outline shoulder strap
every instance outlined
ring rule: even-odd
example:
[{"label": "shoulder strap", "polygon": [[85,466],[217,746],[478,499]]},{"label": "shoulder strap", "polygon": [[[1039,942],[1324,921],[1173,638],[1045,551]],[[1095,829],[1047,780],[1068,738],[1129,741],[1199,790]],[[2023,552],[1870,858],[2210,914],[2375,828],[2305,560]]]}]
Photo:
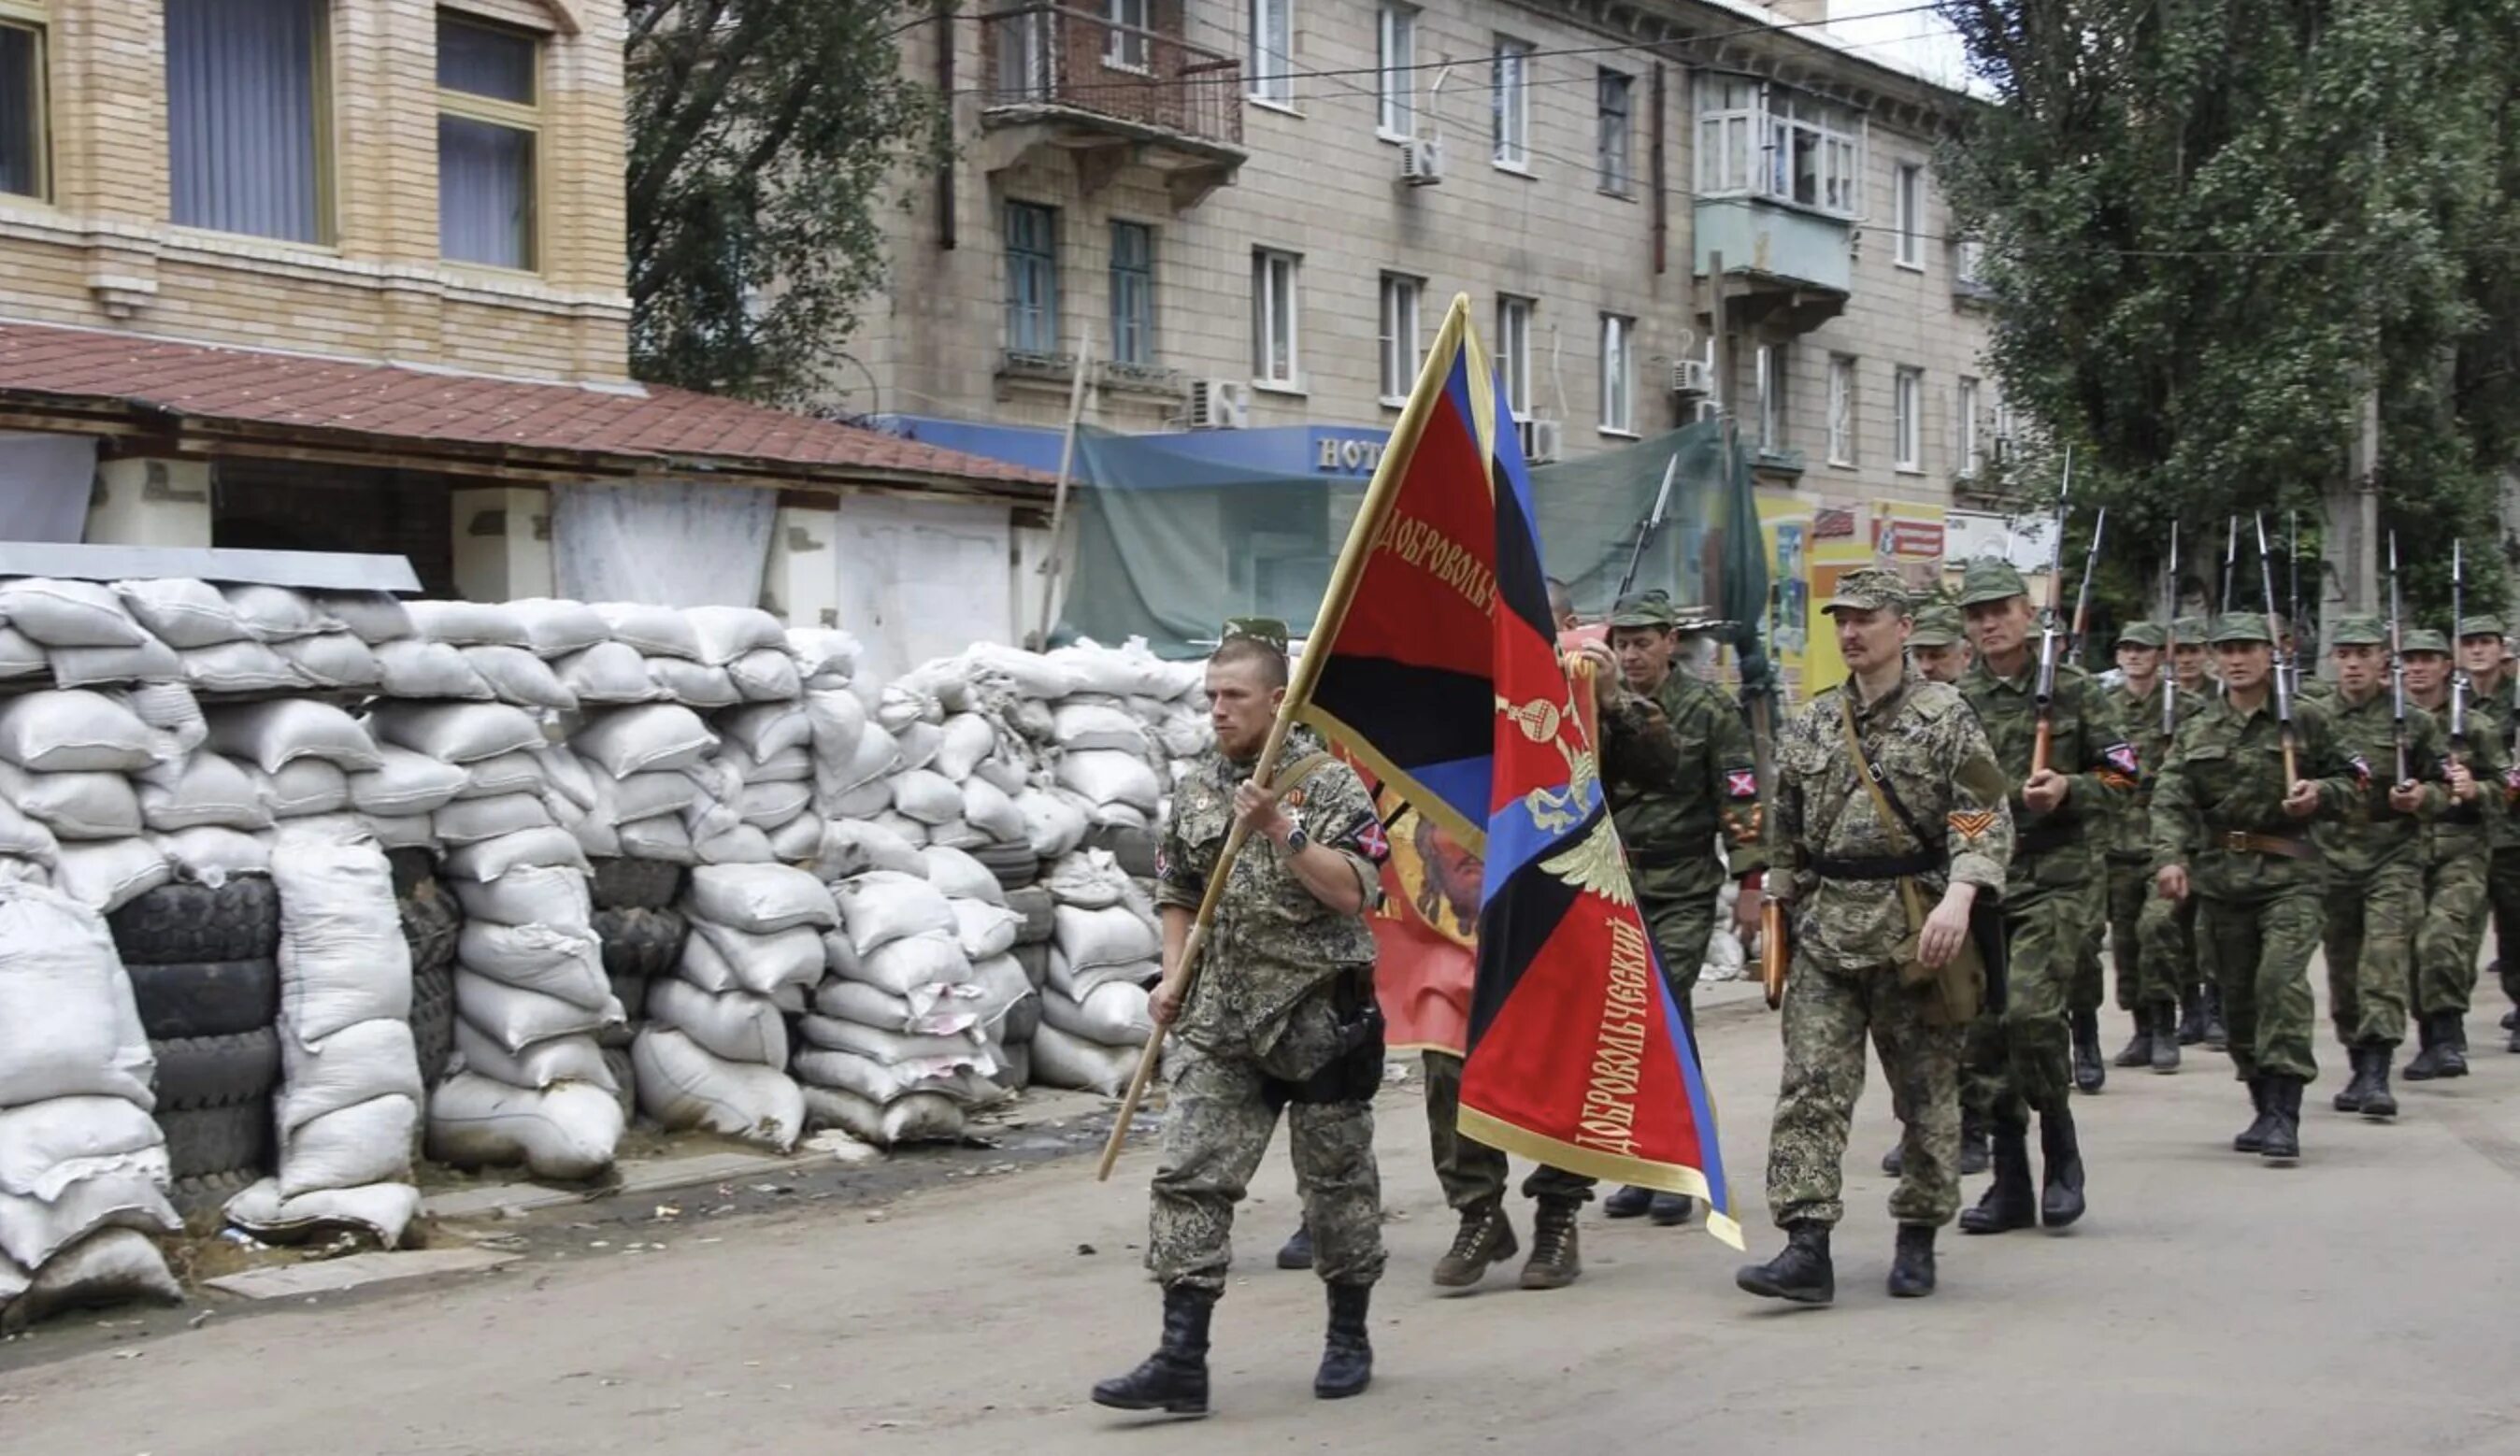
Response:
[{"label": "shoulder strap", "polygon": [[1280,796],[1303,783],[1316,772],[1334,761],[1332,755],[1327,752],[1314,752],[1281,768],[1272,791]]},{"label": "shoulder strap", "polygon": [[1929,852],[1937,848],[1891,790],[1866,753],[1856,727],[1851,690],[1841,695],[1842,727],[1845,740],[1859,772],[1886,824],[1894,819],[1907,830],[1920,851]]}]

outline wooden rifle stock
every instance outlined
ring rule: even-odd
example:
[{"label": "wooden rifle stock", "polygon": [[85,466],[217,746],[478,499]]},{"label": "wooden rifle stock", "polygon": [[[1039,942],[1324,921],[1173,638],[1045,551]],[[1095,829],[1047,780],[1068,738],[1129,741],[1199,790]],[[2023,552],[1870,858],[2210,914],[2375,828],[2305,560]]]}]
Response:
[{"label": "wooden rifle stock", "polygon": [[1761,942],[1762,946],[1761,973],[1767,1005],[1772,1010],[1779,1008],[1784,991],[1789,957],[1784,904],[1770,899],[1762,906]]},{"label": "wooden rifle stock", "polygon": [[2030,773],[2034,777],[2048,771],[2050,763],[2053,726],[2051,716],[2043,714],[2038,721],[2035,729],[2034,746]]}]

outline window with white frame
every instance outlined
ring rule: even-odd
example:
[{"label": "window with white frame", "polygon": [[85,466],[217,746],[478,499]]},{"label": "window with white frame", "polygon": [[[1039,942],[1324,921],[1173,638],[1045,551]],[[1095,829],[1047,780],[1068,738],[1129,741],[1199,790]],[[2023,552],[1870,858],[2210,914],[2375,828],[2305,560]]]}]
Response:
[{"label": "window with white frame", "polygon": [[1598,74],[1597,174],[1598,190],[1623,197],[1630,195],[1633,184],[1633,77],[1604,67]]},{"label": "window with white frame", "polygon": [[1413,391],[1421,362],[1420,335],[1420,313],[1423,279],[1387,272],[1381,276],[1379,322],[1380,395],[1386,403],[1401,403]]},{"label": "window with white frame", "polygon": [[165,90],[171,218],[177,225],[309,243],[326,241],[327,33],[324,0],[164,0]]},{"label": "window with white frame", "polygon": [[46,85],[46,27],[30,17],[24,18],[0,7],[0,194],[41,199],[48,196],[47,166],[49,150]]},{"label": "window with white frame", "polygon": [[1982,465],[1979,430],[1979,382],[1975,377],[1961,376],[1957,385],[1957,435],[1959,472],[1964,476],[1975,477]]},{"label": "window with white frame", "polygon": [[1833,465],[1850,466],[1857,464],[1857,360],[1852,356],[1833,354],[1829,359],[1827,408],[1827,460]]},{"label": "window with white frame", "polygon": [[1600,430],[1616,433],[1634,432],[1634,318],[1604,314],[1600,321]]},{"label": "window with white frame", "polygon": [[1416,135],[1416,38],[1418,12],[1414,6],[1386,2],[1380,9],[1377,55],[1378,70],[1377,132],[1386,138],[1405,139]]},{"label": "window with white frame", "polygon": [[1154,229],[1142,223],[1114,219],[1110,224],[1109,288],[1114,361],[1122,364],[1150,365],[1155,357]]},{"label": "window with white frame", "polygon": [[1786,344],[1763,344],[1754,351],[1758,405],[1758,446],[1764,452],[1778,452],[1786,448],[1785,432],[1788,351]]},{"label": "window with white frame", "polygon": [[1895,236],[1895,261],[1902,266],[1920,269],[1923,265],[1923,167],[1915,163],[1902,163],[1896,169],[1894,176],[1893,224]]},{"label": "window with white frame", "polygon": [[1058,353],[1059,332],[1058,210],[1042,204],[1010,200],[1005,204],[1004,219],[1007,261],[1007,347],[1011,352],[1046,356]]},{"label": "window with white frame", "polygon": [[1298,255],[1264,248],[1253,250],[1254,378],[1261,383],[1290,388],[1299,387],[1298,359]]},{"label": "window with white frame", "polygon": [[1984,285],[1984,265],[1985,245],[1982,240],[1965,237],[1953,246],[1953,263],[1956,282],[1963,286],[1980,287]]},{"label": "window with white frame", "polygon": [[1116,68],[1144,71],[1148,68],[1152,0],[1105,0],[1106,41],[1104,63]]},{"label": "window with white frame", "polygon": [[1902,366],[1896,370],[1894,385],[1894,465],[1898,470],[1912,472],[1923,470],[1922,411],[1922,372],[1916,368]]},{"label": "window with white frame", "polygon": [[531,34],[440,14],[438,21],[438,134],[441,255],[451,260],[524,271],[536,269],[537,156],[540,134],[539,93],[540,42]]},{"label": "window with white frame", "polygon": [[1517,419],[1529,418],[1532,411],[1532,328],[1536,303],[1534,299],[1509,295],[1498,296],[1495,352],[1505,376],[1509,410]]},{"label": "window with white frame", "polygon": [[1702,195],[1743,194],[1752,190],[1757,174],[1755,139],[1758,133],[1760,84],[1742,77],[1703,73],[1697,79],[1699,105],[1696,149],[1696,191]]},{"label": "window with white frame", "polygon": [[1760,196],[1850,218],[1862,214],[1863,117],[1851,109],[1744,77],[1703,72],[1698,76],[1697,191],[1701,196]]},{"label": "window with white frame", "polygon": [[1246,67],[1250,98],[1281,106],[1292,106],[1292,0],[1250,0]]},{"label": "window with white frame", "polygon": [[1493,159],[1498,165],[1520,169],[1529,165],[1529,73],[1532,46],[1527,42],[1501,36],[1496,39],[1492,60],[1492,111],[1494,131]]}]

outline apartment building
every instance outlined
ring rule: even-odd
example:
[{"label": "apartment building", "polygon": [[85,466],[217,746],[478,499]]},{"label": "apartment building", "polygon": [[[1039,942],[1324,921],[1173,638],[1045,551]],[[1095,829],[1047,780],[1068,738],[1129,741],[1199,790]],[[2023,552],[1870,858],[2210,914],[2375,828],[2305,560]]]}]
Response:
[{"label": "apartment building", "polygon": [[1757,453],[1761,486],[1825,507],[1888,498],[1940,503],[2000,448],[2008,426],[1980,360],[1987,320],[1933,175],[1932,149],[1964,98],[1848,47],[1821,27],[1818,0],[1773,8],[1740,0],[1110,0],[1099,5],[1002,4],[933,22],[909,35],[907,64],[953,94],[960,158],[914,191],[892,233],[890,306],[852,346],[873,386],[848,402],[913,436],[1050,467],[1078,358],[1087,357],[1083,419],[1106,429],[1210,431],[1215,457],[1288,473],[1368,472],[1436,324],[1456,293],[1467,293],[1537,458],[1575,459],[1729,409]]}]

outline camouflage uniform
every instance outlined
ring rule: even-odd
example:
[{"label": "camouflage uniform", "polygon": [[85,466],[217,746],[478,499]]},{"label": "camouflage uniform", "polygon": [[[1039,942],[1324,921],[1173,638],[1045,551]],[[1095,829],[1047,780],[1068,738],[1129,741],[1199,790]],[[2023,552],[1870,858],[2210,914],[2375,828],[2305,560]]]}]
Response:
[{"label": "camouflage uniform", "polygon": [[[2118,703],[2141,764],[2147,768],[2111,832],[2106,855],[2108,939],[2117,973],[2115,1004],[2148,1023],[2166,1016],[2174,1022],[2182,985],[2174,951],[2148,957],[2159,932],[2147,935],[2142,921],[2154,904],[2168,904],[2153,894],[2148,832],[2152,780],[2167,756],[2171,733],[2164,729],[2163,693],[2173,694],[2172,715],[2182,723],[2202,709],[2206,699],[2178,687],[2166,664],[2152,691],[2140,697],[2124,691]],[[2156,623],[2136,623],[2120,634],[2120,641],[2157,647],[2165,646],[2166,635]],[[2090,1004],[2097,1004],[2097,957],[2093,957]]]},{"label": "camouflage uniform", "polygon": [[[2501,814],[2490,820],[2491,859],[2488,880],[2490,915],[2496,938],[2501,993],[2505,998],[2520,1004],[2520,765],[2505,768],[2501,789]],[[2492,684],[2478,683],[2471,697],[2472,734],[2494,737],[2509,760],[2513,743],[2513,664],[2506,660]],[[2468,637],[2505,635],[2505,623],[2497,615],[2468,616],[2461,628]],[[2513,1050],[2520,1051],[2520,1032],[2515,1032],[2510,1043]]]},{"label": "camouflage uniform", "polygon": [[[2416,935],[2413,1009],[2420,1019],[2419,1039],[2426,1050],[2406,1069],[2410,1081],[2435,1076],[2447,1054],[2430,1051],[2437,1046],[2464,1051],[2463,1020],[2471,1002],[2486,923],[2495,824],[2503,817],[2503,796],[2492,791],[2509,767],[2497,722],[2470,711],[2463,751],[2451,740],[2448,700],[2429,712],[2441,729],[2445,754],[2460,757],[2481,785],[2475,802],[2452,805],[2431,822],[2424,860],[2424,907]],[[2438,632],[2408,632],[2402,639],[2405,652],[2447,651],[2449,641]],[[2439,1075],[2462,1075],[2463,1057],[2455,1058],[2456,1069]]]},{"label": "camouflage uniform", "polygon": [[[2393,694],[2385,685],[2359,703],[2338,691],[2326,706],[2339,746],[2369,777],[2362,814],[2355,822],[2320,824],[2313,834],[2328,866],[2324,946],[2328,967],[2332,1021],[2339,1043],[2350,1048],[2396,1048],[2405,1038],[2412,949],[2422,909],[2423,861],[2427,835],[2421,818],[2402,815],[2387,802],[2395,780],[2396,725]],[[2408,777],[2428,783],[2422,818],[2438,815],[2448,802],[2440,786],[2442,740],[2431,715],[2410,710],[2407,718]],[[2330,639],[2335,645],[2379,645],[2388,638],[2378,618],[2349,616],[2338,622]]]}]

